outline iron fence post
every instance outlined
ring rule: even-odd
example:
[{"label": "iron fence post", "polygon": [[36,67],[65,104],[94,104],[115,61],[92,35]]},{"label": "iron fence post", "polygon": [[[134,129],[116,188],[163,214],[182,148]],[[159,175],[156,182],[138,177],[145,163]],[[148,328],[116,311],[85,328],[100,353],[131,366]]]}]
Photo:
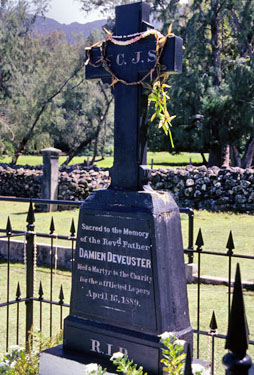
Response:
[{"label": "iron fence post", "polygon": [[252,364],[252,360],[246,353],[248,348],[249,340],[249,331],[246,316],[244,304],[242,287],[241,282],[240,267],[238,262],[237,266],[235,279],[233,296],[227,335],[225,348],[228,349],[228,353],[223,357],[223,363],[226,370],[226,375],[248,375],[250,369]]},{"label": "iron fence post", "polygon": [[[189,215],[188,213],[189,220],[188,237],[188,249],[194,250],[194,212],[193,210],[189,210]],[[194,256],[193,251],[192,253],[188,253],[188,263],[191,264],[192,264],[194,259]]]},{"label": "iron fence post", "polygon": [[26,248],[26,299],[27,297],[26,306],[26,347],[28,344],[30,335],[33,324],[33,306],[34,284],[34,255],[35,237],[34,228],[35,230],[34,221],[35,221],[33,209],[32,202],[30,202],[29,211],[28,210],[27,221]]},{"label": "iron fence post", "polygon": [[198,277],[197,296],[197,359],[199,359],[200,341],[200,284],[201,268],[201,258],[202,246],[204,245],[202,233],[201,229],[200,227],[198,234],[196,242],[197,249],[196,250],[198,254]]}]

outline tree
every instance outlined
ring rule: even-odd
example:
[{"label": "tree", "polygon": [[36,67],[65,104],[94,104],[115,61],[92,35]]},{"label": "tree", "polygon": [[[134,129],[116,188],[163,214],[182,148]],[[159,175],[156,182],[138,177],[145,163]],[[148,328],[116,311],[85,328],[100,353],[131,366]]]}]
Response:
[{"label": "tree", "polygon": [[[20,44],[20,40],[25,38],[30,32],[30,28],[38,13],[42,14],[45,10],[47,6],[47,0],[23,1],[16,3],[10,0],[1,0],[0,3],[0,105],[0,155],[3,153],[13,152],[12,142],[14,138],[14,134],[12,127],[5,115],[5,104],[9,102],[11,97],[10,89],[11,81],[15,74],[15,62],[19,59],[23,52],[22,50],[23,46]],[[26,10],[30,9],[32,15],[28,18]]]},{"label": "tree", "polygon": [[[109,115],[112,96],[109,89],[100,84],[85,82],[84,66],[86,41],[82,38],[77,38],[75,43],[71,45],[65,41],[63,34],[55,32],[45,36],[35,35],[31,32],[30,16],[27,15],[28,5],[26,1],[21,0],[19,6],[13,5],[6,8],[2,20],[10,31],[2,40],[2,47],[5,54],[5,64],[1,61],[4,68],[2,77],[1,104],[2,115],[0,125],[1,137],[5,139],[3,152],[7,152],[7,147],[11,142],[13,149],[13,162],[16,163],[20,153],[38,151],[42,148],[50,145],[63,146],[64,151],[68,152],[67,163],[86,147],[94,142],[94,156],[100,151],[102,155],[107,136],[107,129],[111,123]],[[88,38],[90,44],[102,36],[95,33]],[[22,31],[26,24],[29,25],[24,33]],[[4,35],[4,29],[0,28],[0,32]],[[13,22],[15,26],[13,31]]]},{"label": "tree", "polygon": [[231,162],[235,164],[236,158],[232,157],[233,152],[243,157],[242,166],[250,165],[252,152],[253,112],[251,104],[253,100],[252,80],[253,76],[253,65],[251,57],[253,53],[253,23],[254,7],[250,1],[243,1],[211,0],[207,1],[193,0],[190,5],[181,9],[178,1],[174,1],[164,8],[159,17],[165,22],[170,13],[172,19],[176,19],[176,34],[183,36],[185,48],[183,74],[171,79],[172,88],[171,93],[170,111],[177,115],[174,126],[176,141],[176,147],[180,149],[191,143],[191,149],[209,151],[209,165],[228,165],[231,150]]},{"label": "tree", "polygon": [[[111,104],[114,99],[109,88],[104,87],[100,81],[94,82],[88,82],[83,79],[79,84],[73,85],[73,82],[67,86],[63,93],[62,100],[60,106],[62,110],[62,119],[52,119],[55,123],[53,126],[55,145],[67,153],[67,160],[62,164],[67,165],[77,155],[87,149],[92,152],[91,146],[94,142],[94,153],[93,162],[99,152],[104,158],[104,151],[105,145],[112,133],[113,121],[112,108]],[[59,122],[63,125],[59,127]]]},{"label": "tree", "polygon": [[[56,101],[56,109],[51,112],[58,114],[57,117],[51,116],[51,129],[53,126],[53,137],[55,145],[67,153],[67,158],[63,165],[68,164],[73,158],[86,150],[89,154],[94,153],[91,162],[94,162],[99,153],[103,159],[105,150],[112,141],[113,118],[112,109],[113,96],[108,86],[103,84],[99,79],[92,82],[85,80],[84,71],[80,71],[74,79],[67,84],[61,96],[61,100]],[[93,44],[102,38],[102,34],[97,31],[91,34],[86,41],[87,46]]]},{"label": "tree", "polygon": [[[189,0],[188,4],[184,5],[178,0],[151,0],[153,15],[158,18],[164,26],[164,35],[170,23],[174,21],[173,31],[178,35],[182,36],[185,45],[183,74],[171,78],[172,89],[170,93],[172,99],[169,103],[169,112],[178,115],[173,124],[173,133],[176,146],[176,150],[188,150],[204,152],[209,152],[209,165],[228,165],[230,156],[232,164],[250,165],[254,151],[253,124],[253,91],[252,87],[253,77],[254,17],[254,3],[250,0],[245,1],[233,0]],[[103,2],[104,10],[125,1],[117,1],[107,0]],[[86,12],[93,4],[102,5],[101,1],[93,0],[87,5],[84,1],[80,0]],[[155,142],[150,140],[150,145]]]},{"label": "tree", "polygon": [[[1,46],[1,70],[2,74],[1,97],[1,116],[8,125],[14,135],[13,145],[14,150],[13,162],[16,163],[19,156],[25,149],[33,137],[42,133],[47,135],[48,129],[44,126],[49,121],[50,105],[57,96],[62,92],[64,88],[77,74],[82,69],[84,61],[84,43],[78,43],[71,47],[59,32],[54,32],[48,36],[33,35],[31,31],[31,18],[28,14],[29,6],[28,2],[21,0],[18,5],[8,4],[1,14],[2,28],[0,28],[2,37],[0,42]],[[50,137],[40,137],[48,142]]]}]

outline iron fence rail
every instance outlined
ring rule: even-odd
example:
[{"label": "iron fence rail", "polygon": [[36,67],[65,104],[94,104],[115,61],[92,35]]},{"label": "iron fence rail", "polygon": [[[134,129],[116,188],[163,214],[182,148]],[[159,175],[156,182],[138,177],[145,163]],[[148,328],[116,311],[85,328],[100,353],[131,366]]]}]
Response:
[{"label": "iron fence rail", "polygon": [[[23,231],[15,230],[7,223],[6,229],[0,229],[0,233],[4,233],[0,238],[6,238],[8,243],[7,247],[6,290],[6,302],[0,303],[0,308],[6,308],[6,331],[5,350],[8,351],[9,345],[9,334],[10,328],[9,324],[10,314],[9,308],[16,305],[16,344],[19,344],[20,340],[19,324],[20,320],[20,308],[21,304],[25,304],[25,313],[26,319],[25,338],[28,342],[28,337],[34,322],[34,303],[39,303],[39,327],[41,332],[43,329],[43,306],[49,305],[49,335],[52,336],[53,332],[53,314],[52,310],[54,306],[59,308],[59,329],[63,328],[64,309],[69,309],[70,305],[64,301],[64,292],[62,286],[58,285],[59,289],[59,298],[56,302],[53,297],[53,291],[55,287],[53,281],[55,239],[69,241],[70,245],[71,259],[74,260],[74,251],[76,239],[74,223],[72,222],[69,235],[56,235],[53,218],[50,225],[50,233],[35,232],[34,217],[32,203],[66,205],[75,207],[79,207],[82,202],[78,201],[52,201],[39,199],[0,197],[0,201],[8,201],[30,203],[27,219],[27,230]],[[199,231],[197,239],[195,243],[197,249],[194,249],[194,213],[192,209],[180,208],[180,213],[188,215],[188,246],[184,250],[190,264],[194,262],[194,256],[197,261],[197,308],[196,315],[197,323],[194,332],[196,336],[196,355],[198,359],[200,355],[200,336],[208,336],[212,337],[211,359],[212,365],[212,375],[214,374],[214,361],[215,339],[221,339],[225,340],[226,336],[218,333],[216,329],[211,328],[206,331],[201,328],[200,320],[201,310],[201,272],[202,256],[205,255],[217,257],[228,257],[228,268],[226,277],[228,292],[227,310],[229,316],[231,301],[231,290],[233,283],[231,279],[232,271],[232,258],[253,260],[254,256],[243,254],[233,254],[234,247],[233,238],[231,233],[226,247],[228,251],[224,252],[203,250],[204,243],[201,230]],[[10,246],[11,240],[17,237],[24,237],[26,240],[26,297],[21,297],[20,287],[18,282],[16,293],[16,299],[10,299]],[[49,298],[45,298],[41,282],[37,297],[34,288],[34,279],[36,263],[36,245],[35,238],[46,238],[50,239],[50,267]],[[254,345],[254,341],[250,340],[249,344]]]}]

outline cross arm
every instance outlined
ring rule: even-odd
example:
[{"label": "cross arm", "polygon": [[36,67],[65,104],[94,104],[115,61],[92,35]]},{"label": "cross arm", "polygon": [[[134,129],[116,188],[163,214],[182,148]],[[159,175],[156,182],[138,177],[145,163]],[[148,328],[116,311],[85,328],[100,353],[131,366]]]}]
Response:
[{"label": "cross arm", "polygon": [[[165,72],[178,73],[182,73],[182,38],[175,36],[167,38],[166,44],[164,47],[160,60],[161,70]],[[107,80],[107,81],[111,79],[110,73],[105,70],[101,61],[101,51],[99,47],[93,47],[90,51],[86,51],[86,59],[89,55],[89,63],[86,67],[86,78],[89,79],[101,78],[103,81]],[[136,64],[136,68],[132,63],[127,65],[132,65],[130,70],[136,69],[140,71],[144,70],[149,71],[154,65],[151,59],[151,62],[145,67],[140,64]],[[156,44],[155,41],[149,41],[148,44],[147,50],[155,53]],[[124,56],[124,51],[122,47],[117,53],[117,48],[115,48],[115,59],[116,61],[118,55],[120,57]],[[111,61],[109,60],[114,72],[114,68],[119,69],[119,66],[117,66],[115,61]],[[138,52],[133,52],[132,58],[137,55]],[[137,51],[141,48],[137,45]],[[125,68],[122,65],[121,69]]]},{"label": "cross arm", "polygon": [[162,69],[166,72],[177,73],[181,73],[182,71],[182,52],[183,42],[182,38],[175,36],[171,36],[173,37],[168,37],[161,56],[160,63],[162,65]]},{"label": "cross arm", "polygon": [[104,69],[102,62],[100,62],[101,58],[101,51],[99,47],[95,47],[90,50],[91,51],[86,50],[86,59],[89,58],[89,62],[86,68],[85,75],[86,73],[86,79],[90,79],[101,78],[103,81],[111,78],[110,74]]}]

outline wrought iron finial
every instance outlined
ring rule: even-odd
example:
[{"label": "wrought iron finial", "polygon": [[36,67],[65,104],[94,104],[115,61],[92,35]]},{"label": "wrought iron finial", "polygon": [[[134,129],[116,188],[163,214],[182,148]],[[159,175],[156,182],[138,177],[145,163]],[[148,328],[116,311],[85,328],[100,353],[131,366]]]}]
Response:
[{"label": "wrought iron finial", "polygon": [[62,284],[60,288],[59,299],[59,303],[61,306],[64,302],[64,296]]},{"label": "wrought iron finial", "polygon": [[71,237],[74,237],[76,232],[74,221],[74,219],[72,219],[71,228],[70,226],[70,231]]},{"label": "wrought iron finial", "polygon": [[42,283],[40,280],[39,291],[38,292],[39,296],[39,300],[42,300],[43,298],[44,293],[43,290]]},{"label": "wrought iron finial", "polygon": [[19,282],[18,281],[16,292],[16,301],[19,301],[21,296],[21,291]]},{"label": "wrought iron finial", "polygon": [[204,245],[202,233],[201,229],[200,227],[198,234],[195,245],[196,245],[198,250],[202,250],[202,246]]},{"label": "wrought iron finial", "polygon": [[210,323],[210,332],[211,334],[216,333],[218,328],[216,319],[214,310],[212,316]]},{"label": "wrought iron finial", "polygon": [[233,249],[235,249],[233,238],[232,231],[230,231],[226,247],[228,250],[228,255],[232,255],[233,253]]},{"label": "wrought iron finial", "polygon": [[12,230],[11,222],[9,216],[8,216],[6,228],[6,234],[9,235],[11,234]]},{"label": "wrought iron finial", "polygon": [[30,203],[28,213],[26,223],[27,221],[28,225],[34,225],[32,224],[36,221],[35,220],[33,205],[32,200],[30,200]]},{"label": "wrought iron finial", "polygon": [[50,230],[50,234],[53,234],[55,232],[55,228],[53,216],[51,219]]},{"label": "wrought iron finial", "polygon": [[251,359],[246,353],[248,347],[249,339],[249,335],[247,322],[246,318],[241,280],[240,267],[238,262],[236,270],[234,289],[231,309],[230,314],[227,337],[225,347],[229,351],[223,358],[223,363],[226,368],[228,373],[234,375],[247,375],[252,363]]}]

